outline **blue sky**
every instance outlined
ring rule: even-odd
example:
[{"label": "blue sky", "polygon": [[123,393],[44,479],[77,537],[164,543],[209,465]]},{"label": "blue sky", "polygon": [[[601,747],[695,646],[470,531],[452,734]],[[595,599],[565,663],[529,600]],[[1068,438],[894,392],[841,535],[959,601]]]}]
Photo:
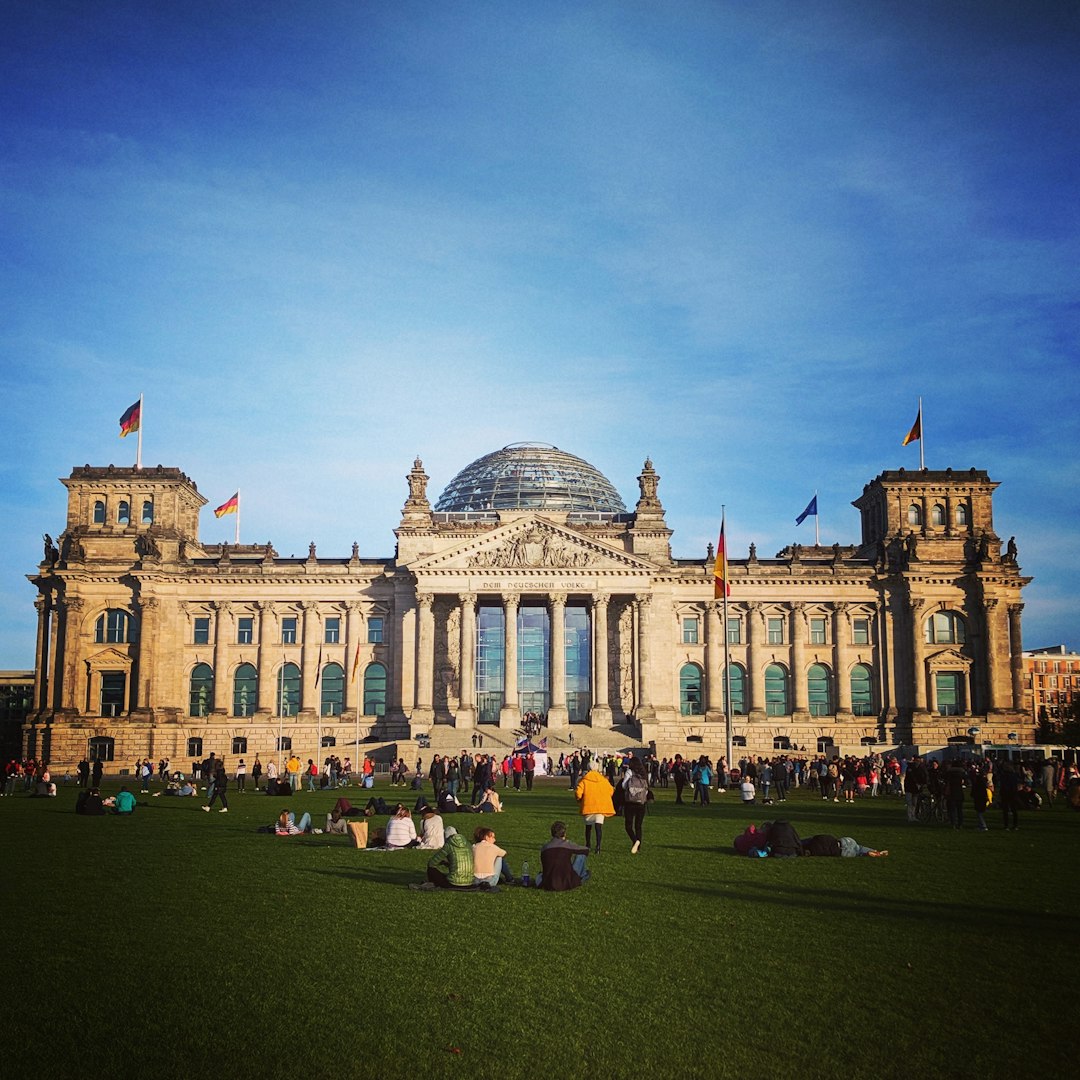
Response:
[{"label": "blue sky", "polygon": [[0,669],[33,665],[33,587],[42,534],[64,529],[65,477],[76,464],[133,464],[135,439],[118,440],[118,416],[145,394],[144,463],[180,466],[207,497],[202,539],[232,539],[232,519],[215,520],[210,509],[240,489],[244,542],[271,540],[282,554],[303,553],[312,539],[322,555],[390,556],[413,456],[423,457],[432,498],[468,462],[513,440],[549,441],[596,464],[632,505],[643,459],[653,458],[677,556],[702,556],[726,503],[733,557],[754,541],[763,557],[814,533],[793,520],[818,490],[823,543],[858,541],[854,499],[881,469],[918,466],[918,446],[900,447],[923,396],[928,467],[985,468],[997,481],[995,528],[1017,538],[1027,588],[1024,644],[1080,643],[1075,629],[1079,384],[1077,370],[1080,17],[1074,4],[1029,2],[617,3],[199,2],[5,2],[0,51],[0,383],[7,427],[0,498],[7,525],[0,554]]}]

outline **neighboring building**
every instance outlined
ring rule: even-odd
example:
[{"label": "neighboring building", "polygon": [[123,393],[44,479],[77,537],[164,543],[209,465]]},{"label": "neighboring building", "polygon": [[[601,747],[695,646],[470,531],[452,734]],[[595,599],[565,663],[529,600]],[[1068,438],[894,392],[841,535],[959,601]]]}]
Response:
[{"label": "neighboring building", "polygon": [[208,753],[275,755],[279,741],[310,756],[329,746],[352,747],[354,738],[406,739],[435,725],[517,727],[524,712],[542,712],[556,741],[572,727],[625,730],[670,753],[692,741],[724,742],[726,636],[736,744],[762,753],[789,746],[944,743],[978,727],[982,741],[1032,740],[1032,722],[1024,710],[1021,655],[1021,577],[1012,540],[1003,555],[992,517],[993,483],[984,471],[887,471],[869,483],[854,504],[861,516],[861,540],[848,546],[786,548],[774,558],[731,560],[727,626],[713,597],[713,557],[673,558],[655,470],[646,460],[634,509],[628,513],[614,486],[587,462],[544,444],[516,444],[477,460],[453,479],[433,510],[421,461],[414,461],[393,558],[333,557],[282,558],[270,547],[201,544],[197,518],[206,501],[178,468],[75,468],[68,479],[68,522],[31,579],[38,591],[37,676],[24,749],[68,766],[86,754],[127,762],[142,754],[182,761]]},{"label": "neighboring building", "polygon": [[1036,726],[1045,728],[1048,732],[1056,728],[1068,715],[1074,702],[1080,698],[1080,655],[1068,651],[1064,644],[1036,649],[1023,652],[1025,713]]},{"label": "neighboring building", "polygon": [[34,671],[0,671],[0,763],[5,763],[13,758],[20,758],[22,754],[22,744],[23,726],[33,701]]}]

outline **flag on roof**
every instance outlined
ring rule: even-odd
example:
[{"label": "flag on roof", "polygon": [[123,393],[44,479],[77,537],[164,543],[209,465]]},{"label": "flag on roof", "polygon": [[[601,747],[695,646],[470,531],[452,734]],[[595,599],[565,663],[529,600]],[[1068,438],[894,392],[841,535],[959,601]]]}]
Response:
[{"label": "flag on roof", "polygon": [[238,491],[228,500],[214,510],[215,516],[219,518],[228,514],[238,513],[239,496]]},{"label": "flag on roof", "polygon": [[817,516],[818,512],[817,505],[817,496],[816,494],[801,514],[797,517],[795,522],[798,527],[808,516]]},{"label": "flag on roof", "polygon": [[120,438],[126,437],[129,434],[138,431],[140,427],[141,413],[141,399],[133,404],[124,412],[119,421],[120,427]]}]

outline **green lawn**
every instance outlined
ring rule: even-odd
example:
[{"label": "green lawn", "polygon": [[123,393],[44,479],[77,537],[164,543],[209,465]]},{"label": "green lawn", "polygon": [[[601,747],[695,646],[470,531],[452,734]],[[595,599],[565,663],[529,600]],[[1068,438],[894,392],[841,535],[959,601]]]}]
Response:
[{"label": "green lawn", "polygon": [[[405,885],[422,877],[425,852],[356,852],[341,837],[260,835],[285,801],[230,793],[231,814],[202,813],[199,799],[150,798],[131,819],[75,817],[75,788],[61,788],[57,799],[0,799],[8,1061],[50,1077],[470,1077],[865,1077],[963,1076],[976,1078],[1067,1075],[1077,1053],[1080,814],[1061,808],[1022,815],[1020,831],[1006,833],[993,813],[990,833],[907,824],[900,799],[866,800],[852,807],[796,793],[785,806],[743,810],[728,793],[706,808],[673,805],[673,792],[662,791],[649,813],[642,853],[631,857],[620,819],[609,822],[589,886],[561,896],[507,887],[496,895],[413,892]],[[509,792],[503,815],[455,818],[469,832],[479,821],[494,826],[517,874],[525,857],[534,870],[551,821],[562,817],[581,840],[575,801],[562,784],[549,781],[530,794]],[[831,831],[892,852],[888,859],[757,860],[735,856],[730,841],[750,820],[786,816],[803,835]],[[303,794],[289,804],[322,818],[337,794]]]}]

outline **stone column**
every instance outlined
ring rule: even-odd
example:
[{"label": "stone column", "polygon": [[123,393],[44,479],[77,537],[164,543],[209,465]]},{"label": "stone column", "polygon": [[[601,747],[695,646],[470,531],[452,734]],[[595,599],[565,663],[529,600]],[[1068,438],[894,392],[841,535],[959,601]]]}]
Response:
[{"label": "stone column", "polygon": [[49,667],[51,659],[49,640],[50,607],[47,595],[39,594],[34,601],[37,614],[37,625],[35,647],[35,678],[33,700],[34,711],[47,708],[48,704]]},{"label": "stone column", "polygon": [[318,615],[318,603],[307,601],[303,605],[301,651],[301,694],[300,709],[306,712],[314,712],[316,716],[320,714],[320,704],[317,698],[316,678],[319,656],[319,643],[316,639],[321,637],[321,625]]},{"label": "stone column", "polygon": [[232,638],[231,605],[225,601],[219,601],[212,605],[215,611],[213,647],[213,663],[214,671],[212,712],[216,714],[228,715],[228,667],[226,645]]},{"label": "stone column", "polygon": [[257,654],[258,684],[258,712],[272,715],[276,715],[280,710],[280,704],[276,699],[276,688],[273,673],[274,659],[271,640],[273,635],[274,615],[274,604],[268,601],[261,601],[256,604],[259,615]]},{"label": "stone column", "polygon": [[[77,709],[76,701],[77,665],[79,654],[78,642],[81,630],[82,614],[85,604],[81,598],[75,597],[67,600],[64,605],[63,634],[62,682],[61,707],[70,710]],[[97,712],[96,706],[91,705],[91,712]]]},{"label": "stone column", "polygon": [[148,708],[152,707],[151,693],[156,680],[156,674],[154,661],[157,654],[158,620],[160,612],[160,602],[152,596],[140,600],[140,615],[138,631],[138,641],[131,670],[131,685],[128,689],[129,709]]},{"label": "stone column", "polygon": [[[361,603],[357,601],[349,601],[346,607],[346,643],[344,659],[345,677],[343,710],[352,709],[358,713],[362,712],[362,676],[356,663],[359,648],[363,640],[364,628]],[[357,669],[355,681],[353,677],[354,665]]]},{"label": "stone column", "polygon": [[590,727],[611,728],[613,718],[609,698],[609,632],[608,627],[609,595],[597,593],[592,596],[593,631],[592,706],[590,712]]},{"label": "stone column", "polygon": [[567,594],[563,592],[556,592],[549,595],[550,607],[550,702],[547,715],[547,726],[551,729],[564,729],[568,723],[568,711],[566,703],[566,645],[565,614]]},{"label": "stone column", "polygon": [[1023,709],[1023,673],[1021,615],[1024,606],[1021,602],[1008,605],[1008,613],[1010,648],[1010,658],[1012,693],[1012,709],[1020,713]]},{"label": "stone column", "polygon": [[519,599],[516,593],[503,597],[504,609],[504,701],[500,713],[499,724],[500,728],[517,728],[520,723],[520,708],[518,696],[517,651],[517,620]]},{"label": "stone column", "polygon": [[748,718],[750,722],[765,720],[764,665],[762,651],[764,643],[763,638],[764,627],[761,603],[753,599],[746,604],[748,681],[749,683]]},{"label": "stone column", "polygon": [[915,598],[910,601],[912,656],[911,680],[913,695],[913,712],[928,713],[927,681],[925,668],[924,613],[927,602],[925,598]]},{"label": "stone column", "polygon": [[807,621],[804,602],[796,602],[791,605],[791,672],[793,711],[793,719],[805,721],[809,719],[807,678],[806,677],[806,651]]},{"label": "stone column", "polygon": [[721,627],[723,600],[715,600],[708,603],[706,607],[705,636],[706,680],[706,719],[710,721],[724,720],[724,649],[726,628]]},{"label": "stone column", "polygon": [[[997,662],[1001,642],[998,624],[1002,612],[1000,603],[997,599],[992,598],[985,600],[985,613],[984,618],[986,631],[984,655],[985,681],[987,697],[985,710],[978,711],[994,712],[999,710],[1003,699],[998,689],[999,666]],[[969,698],[968,704],[971,711],[976,711],[974,700]]]},{"label": "stone column", "polygon": [[54,595],[50,600],[51,614],[49,632],[49,662],[47,691],[48,695],[48,707],[55,710],[62,707],[64,684],[60,609],[57,597]]},{"label": "stone column", "polygon": [[473,728],[476,724],[476,665],[477,625],[476,594],[463,592],[460,596],[461,609],[460,628],[460,666],[459,706],[455,719],[455,727],[464,729]]},{"label": "stone column", "polygon": [[419,611],[417,671],[416,680],[416,703],[413,713],[413,723],[429,724],[434,720],[433,697],[434,657],[434,636],[435,632],[433,607],[434,597],[432,593],[417,593],[417,600]]},{"label": "stone column", "polygon": [[848,618],[849,605],[845,602],[838,602],[834,604],[833,621],[833,663],[836,692],[836,713],[847,718],[851,715],[851,700],[848,647],[850,626]]},{"label": "stone column", "polygon": [[652,701],[651,684],[650,617],[651,596],[647,594],[639,594],[635,597],[638,622],[637,648],[638,674],[638,700],[635,712],[638,723],[655,719],[655,709]]}]

